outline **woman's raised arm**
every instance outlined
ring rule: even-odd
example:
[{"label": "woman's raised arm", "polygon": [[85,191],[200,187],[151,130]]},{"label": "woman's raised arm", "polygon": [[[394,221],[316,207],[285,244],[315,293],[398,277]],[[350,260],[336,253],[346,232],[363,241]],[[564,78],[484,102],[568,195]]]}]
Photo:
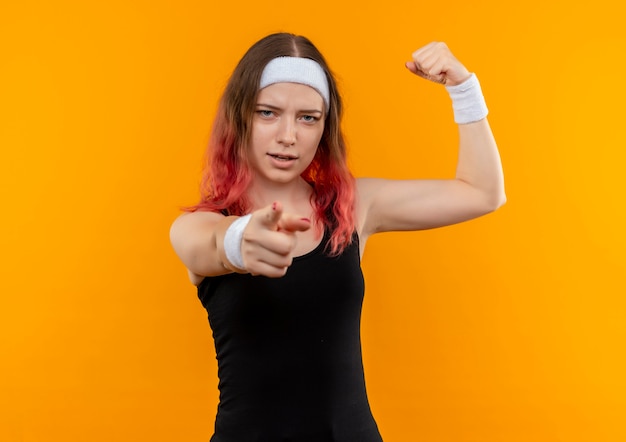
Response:
[{"label": "woman's raised arm", "polygon": [[505,202],[503,171],[496,143],[486,117],[487,111],[477,79],[453,55],[444,43],[434,42],[413,53],[413,60],[405,65],[411,72],[428,80],[445,85],[452,96],[455,117],[459,130],[459,153],[455,179],[444,180],[405,180],[359,179],[357,183],[359,224],[362,236],[366,237],[377,232],[401,230],[418,230],[438,227],[465,221],[492,212]]}]

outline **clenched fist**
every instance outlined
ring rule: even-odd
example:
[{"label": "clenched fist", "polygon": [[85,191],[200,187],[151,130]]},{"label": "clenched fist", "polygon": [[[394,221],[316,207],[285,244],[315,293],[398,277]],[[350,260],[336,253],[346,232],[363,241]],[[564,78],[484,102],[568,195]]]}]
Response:
[{"label": "clenched fist", "polygon": [[406,62],[406,67],[413,73],[428,80],[448,86],[454,86],[462,83],[472,75],[454,56],[445,43],[441,42],[432,42],[427,45],[419,49],[412,54],[412,61]]}]

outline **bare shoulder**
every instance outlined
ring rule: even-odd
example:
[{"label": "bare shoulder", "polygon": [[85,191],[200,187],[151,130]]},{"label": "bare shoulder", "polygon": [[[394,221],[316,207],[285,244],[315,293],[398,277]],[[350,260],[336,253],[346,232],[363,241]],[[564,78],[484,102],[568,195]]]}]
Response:
[{"label": "bare shoulder", "polygon": [[216,212],[198,210],[194,212],[186,212],[177,217],[172,224],[172,229],[175,230],[198,227],[199,226],[204,226],[217,223],[224,218],[224,215]]},{"label": "bare shoulder", "polygon": [[194,212],[186,212],[177,217],[172,224],[170,230],[170,239],[175,248],[182,242],[186,242],[191,237],[195,236],[200,233],[210,229],[224,218],[224,215],[215,212],[205,211],[196,211]]},{"label": "bare shoulder", "polygon": [[175,219],[170,228],[170,241],[176,253],[187,268],[189,279],[194,285],[198,285],[204,278],[202,275],[206,270],[214,268],[210,245],[214,244],[214,232],[217,224],[224,219],[224,215],[215,212],[203,211],[196,211],[183,213]]},{"label": "bare shoulder", "polygon": [[379,188],[388,180],[380,178],[364,178],[356,178],[357,200],[366,199],[372,197]]}]

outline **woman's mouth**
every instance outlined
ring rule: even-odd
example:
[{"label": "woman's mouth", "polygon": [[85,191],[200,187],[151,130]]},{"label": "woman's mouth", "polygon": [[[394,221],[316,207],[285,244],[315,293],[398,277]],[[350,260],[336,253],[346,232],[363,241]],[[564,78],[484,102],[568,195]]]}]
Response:
[{"label": "woman's mouth", "polygon": [[288,155],[274,154],[268,153],[268,155],[278,161],[289,161],[294,160],[297,158],[294,156]]}]

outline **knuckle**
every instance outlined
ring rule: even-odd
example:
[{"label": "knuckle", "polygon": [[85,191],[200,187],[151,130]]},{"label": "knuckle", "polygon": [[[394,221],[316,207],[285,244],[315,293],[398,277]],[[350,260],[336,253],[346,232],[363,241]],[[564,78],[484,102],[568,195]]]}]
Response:
[{"label": "knuckle", "polygon": [[296,243],[295,236],[291,234],[282,234],[277,242],[277,252],[281,254],[281,255],[285,255],[290,254],[295,247]]},{"label": "knuckle", "polygon": [[268,262],[273,268],[278,269],[285,269],[291,266],[293,260],[291,256],[292,255],[276,255],[271,258]]},{"label": "knuckle", "polygon": [[289,252],[289,248],[281,234],[277,234],[273,239],[271,247],[271,251],[279,255],[284,255]]},{"label": "knuckle", "polygon": [[279,278],[285,275],[287,271],[287,267],[275,267],[268,269],[264,274],[265,276],[273,278]]},{"label": "knuckle", "polygon": [[282,268],[284,267],[288,267],[291,265],[292,261],[292,260],[291,256],[280,256],[276,261],[275,265]]},{"label": "knuckle", "polygon": [[291,266],[293,262],[293,257],[290,255],[286,257],[285,258],[283,261],[283,267],[285,267],[285,269]]}]

